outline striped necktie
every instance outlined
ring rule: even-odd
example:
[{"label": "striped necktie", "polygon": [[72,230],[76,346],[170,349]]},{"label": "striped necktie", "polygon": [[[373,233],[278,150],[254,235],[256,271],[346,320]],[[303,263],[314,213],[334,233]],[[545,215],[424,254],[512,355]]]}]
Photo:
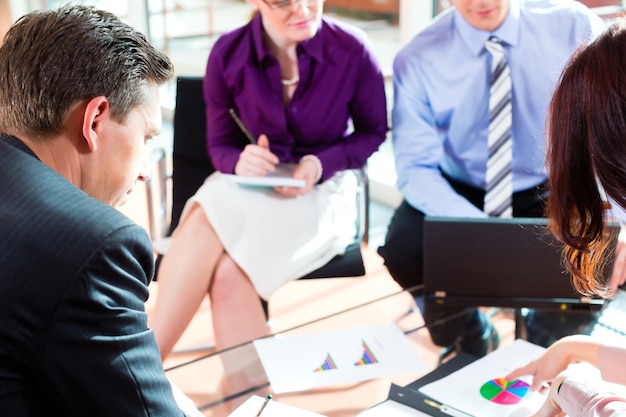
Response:
[{"label": "striped necktie", "polygon": [[512,217],[512,173],[511,169],[512,149],[511,128],[512,124],[511,101],[512,91],[510,73],[504,53],[503,47],[499,39],[492,37],[486,43],[485,47],[492,56],[490,92],[489,108],[490,114],[488,137],[488,155],[486,175],[486,191],[484,207],[485,213],[492,217]]}]

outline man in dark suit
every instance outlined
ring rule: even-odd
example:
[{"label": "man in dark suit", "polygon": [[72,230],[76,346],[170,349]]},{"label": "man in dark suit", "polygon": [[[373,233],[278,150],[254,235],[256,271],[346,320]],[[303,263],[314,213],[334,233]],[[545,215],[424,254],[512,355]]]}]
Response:
[{"label": "man in dark suit", "polygon": [[0,49],[0,269],[0,414],[7,416],[183,416],[163,369],[155,339],[148,326],[144,307],[153,270],[153,255],[148,234],[113,207],[124,203],[136,182],[148,178],[145,144],[162,127],[158,86],[174,78],[173,66],[167,56],[150,45],[143,36],[111,14],[87,7],[67,6],[55,11],[34,12],[23,17],[9,30]]}]

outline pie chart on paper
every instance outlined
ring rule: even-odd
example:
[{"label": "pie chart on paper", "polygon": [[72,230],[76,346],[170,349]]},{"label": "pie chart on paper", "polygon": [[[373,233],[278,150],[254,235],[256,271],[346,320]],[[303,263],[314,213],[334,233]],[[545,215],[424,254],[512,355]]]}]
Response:
[{"label": "pie chart on paper", "polygon": [[494,403],[505,405],[517,404],[525,397],[529,390],[529,384],[523,381],[517,379],[512,381],[509,381],[503,378],[497,378],[489,381],[482,385],[480,389],[480,393],[482,397]]}]

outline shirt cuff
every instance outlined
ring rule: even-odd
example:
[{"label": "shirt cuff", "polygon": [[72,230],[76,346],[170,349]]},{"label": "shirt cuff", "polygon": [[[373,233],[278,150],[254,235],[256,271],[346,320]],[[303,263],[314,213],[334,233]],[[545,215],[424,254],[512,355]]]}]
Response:
[{"label": "shirt cuff", "polygon": [[558,403],[562,410],[570,417],[606,417],[620,415],[626,415],[626,399],[607,391],[603,391],[600,386],[592,386],[579,379],[568,377],[563,382],[560,387],[558,397]]}]

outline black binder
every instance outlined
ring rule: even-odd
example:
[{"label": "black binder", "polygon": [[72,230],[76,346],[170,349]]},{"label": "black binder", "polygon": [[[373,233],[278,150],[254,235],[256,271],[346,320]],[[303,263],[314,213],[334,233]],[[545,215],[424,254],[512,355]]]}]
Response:
[{"label": "black binder", "polygon": [[442,411],[446,406],[441,404],[420,392],[418,388],[442,378],[460,369],[476,360],[477,357],[460,352],[450,360],[424,376],[404,387],[393,384],[391,386],[388,399],[415,409],[434,417],[449,417],[452,415],[464,415],[468,417],[473,417],[456,409],[453,413]]}]

